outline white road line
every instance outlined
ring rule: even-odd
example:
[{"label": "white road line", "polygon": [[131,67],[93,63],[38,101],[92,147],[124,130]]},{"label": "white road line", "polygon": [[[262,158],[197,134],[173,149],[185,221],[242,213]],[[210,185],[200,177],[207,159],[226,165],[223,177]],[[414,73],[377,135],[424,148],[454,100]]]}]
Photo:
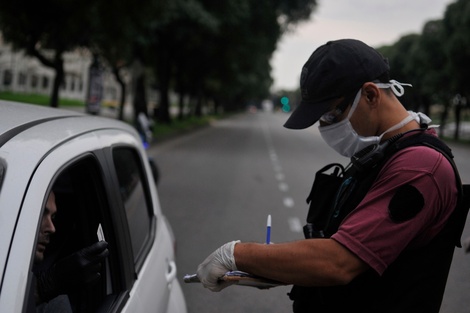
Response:
[{"label": "white road line", "polygon": [[303,228],[299,218],[295,217],[290,217],[288,220],[289,229],[293,232],[295,233],[299,233],[303,232]]},{"label": "white road line", "polygon": [[[283,173],[281,165],[277,154],[272,144],[272,140],[267,124],[263,129],[264,134],[267,145],[272,167],[275,174],[276,180],[279,182],[278,187],[281,192],[287,192],[289,189],[288,183],[284,182],[285,177]],[[295,217],[288,218],[288,224],[291,231],[295,233],[302,233],[303,229],[302,225],[299,219]],[[290,197],[284,197],[283,202],[284,206],[288,208],[293,208],[295,204],[293,199]]]},{"label": "white road line", "polygon": [[278,164],[273,164],[273,168],[276,173],[281,173],[282,171],[282,167]]},{"label": "white road line", "polygon": [[289,208],[295,207],[294,206],[294,201],[293,199],[289,197],[285,197],[283,200],[284,206],[288,207]]},{"label": "white road line", "polygon": [[274,162],[278,161],[278,159],[277,154],[273,151],[275,150],[271,150],[270,153],[270,157],[272,162]]},{"label": "white road line", "polygon": [[280,191],[286,192],[286,190],[287,192],[289,188],[287,183],[283,182],[280,182],[278,186]]},{"label": "white road line", "polygon": [[276,175],[275,175],[277,180],[279,181],[283,181],[285,176],[284,175],[283,173],[276,173]]}]

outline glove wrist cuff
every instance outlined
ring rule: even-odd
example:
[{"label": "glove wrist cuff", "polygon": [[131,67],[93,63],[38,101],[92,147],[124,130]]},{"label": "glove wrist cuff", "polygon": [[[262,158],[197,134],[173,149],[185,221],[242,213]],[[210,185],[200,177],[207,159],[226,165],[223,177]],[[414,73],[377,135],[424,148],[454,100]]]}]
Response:
[{"label": "glove wrist cuff", "polygon": [[236,262],[235,260],[234,253],[235,245],[238,243],[240,243],[240,240],[235,240],[237,241],[233,241],[226,244],[226,252],[227,258],[226,257],[227,264],[227,268],[231,269],[233,271],[237,270]]}]

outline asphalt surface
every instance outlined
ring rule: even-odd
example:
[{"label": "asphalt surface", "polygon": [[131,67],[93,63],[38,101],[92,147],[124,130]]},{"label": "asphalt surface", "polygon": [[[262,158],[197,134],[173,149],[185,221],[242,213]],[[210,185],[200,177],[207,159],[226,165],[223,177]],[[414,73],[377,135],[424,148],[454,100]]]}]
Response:
[{"label": "asphalt surface", "polygon": [[[190,134],[156,144],[148,152],[154,157],[160,170],[161,179],[158,188],[161,205],[173,228],[177,242],[177,258],[178,274],[182,281],[183,274],[192,274],[207,255],[224,243],[233,240],[264,242],[266,234],[266,219],[269,213],[272,217],[271,242],[285,242],[303,238],[301,230],[307,211],[305,199],[310,189],[316,170],[327,163],[336,162],[346,163],[347,159],[339,156],[324,143],[315,127],[300,131],[288,130],[281,127],[288,115],[261,112],[254,114],[243,114],[216,122],[211,126]],[[200,285],[182,283],[190,313],[209,312],[291,312],[291,301],[286,297],[291,287],[278,287],[267,290],[260,290],[250,287],[232,286],[218,293],[209,292]],[[455,253],[441,313],[457,313],[470,312],[470,254],[466,254],[459,248]],[[468,159],[470,147],[466,145],[451,144],[463,181],[470,184],[470,166]],[[470,237],[470,228],[468,221],[463,238]]]}]

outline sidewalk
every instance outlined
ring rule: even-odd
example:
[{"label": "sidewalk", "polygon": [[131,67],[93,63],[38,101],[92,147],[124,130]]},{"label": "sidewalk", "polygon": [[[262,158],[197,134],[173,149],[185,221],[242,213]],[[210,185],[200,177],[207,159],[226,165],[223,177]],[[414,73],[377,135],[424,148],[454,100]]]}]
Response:
[{"label": "sidewalk", "polygon": [[[98,116],[117,119],[118,117],[118,110],[117,108],[107,107],[102,106],[100,112],[97,116]],[[124,107],[124,120],[131,123],[134,117],[133,115],[134,111],[132,105],[128,104],[127,103]],[[86,113],[85,111],[85,107],[61,107],[59,108],[75,111],[75,112]],[[175,118],[178,114],[178,108],[174,107],[170,107],[170,115]]]},{"label": "sidewalk", "polygon": [[[111,108],[107,107],[101,107],[100,113],[96,116],[98,116],[116,119],[118,118],[118,109]],[[132,106],[128,105],[127,104],[124,108],[124,120],[130,122],[132,121],[133,117],[133,110]],[[86,107],[60,107],[61,109],[70,110],[76,112],[82,113],[86,113],[85,108]]]},{"label": "sidewalk", "polygon": [[[466,140],[470,141],[470,122],[461,122],[460,127],[460,140]],[[118,111],[119,110],[107,107],[102,107],[99,115],[98,116],[117,119],[118,117]],[[456,124],[453,122],[451,123],[447,123],[443,132],[444,136],[448,138],[453,139]],[[132,122],[133,116],[133,109],[131,105],[126,105],[124,108],[124,120],[128,122]],[[72,110],[77,112],[86,113],[84,107],[63,107],[63,109],[67,109]],[[172,115],[175,116],[177,112],[174,110],[171,111]],[[439,134],[439,129],[437,129],[437,130]]]},{"label": "sidewalk", "polygon": [[[459,139],[464,140],[470,140],[470,122],[461,122],[460,125]],[[443,133],[445,137],[453,139],[456,125],[454,122],[445,125],[445,128]]]}]

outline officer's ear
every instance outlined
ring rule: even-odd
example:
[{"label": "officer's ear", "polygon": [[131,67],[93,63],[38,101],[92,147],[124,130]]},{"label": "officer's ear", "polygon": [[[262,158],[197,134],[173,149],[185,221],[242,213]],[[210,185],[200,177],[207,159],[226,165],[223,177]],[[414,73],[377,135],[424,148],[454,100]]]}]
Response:
[{"label": "officer's ear", "polygon": [[364,95],[366,100],[368,104],[374,107],[377,106],[380,101],[382,97],[382,95],[380,91],[380,88],[375,84],[371,82],[368,82],[363,84],[362,94]]}]

